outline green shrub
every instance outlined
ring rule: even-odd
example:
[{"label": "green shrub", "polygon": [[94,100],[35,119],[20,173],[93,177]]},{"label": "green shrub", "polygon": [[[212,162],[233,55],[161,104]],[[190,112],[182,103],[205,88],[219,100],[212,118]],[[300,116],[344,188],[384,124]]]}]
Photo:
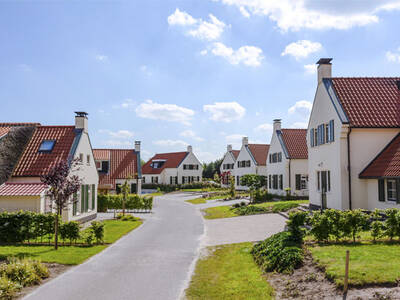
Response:
[{"label": "green shrub", "polygon": [[34,269],[36,274],[41,278],[44,279],[49,277],[50,275],[50,273],[48,269],[45,265],[38,261],[33,261],[29,262],[31,263]]},{"label": "green shrub", "polygon": [[90,230],[92,231],[97,243],[97,244],[102,243],[103,243],[104,237],[104,223],[96,221],[93,221],[91,224]]},{"label": "green shrub", "polygon": [[82,234],[82,238],[85,242],[87,246],[92,246],[93,244],[93,240],[94,242],[95,237],[92,231],[91,230],[87,230]]},{"label": "green shrub", "polygon": [[343,212],[339,210],[332,209],[328,209],[324,211],[324,213],[328,220],[328,225],[329,225],[327,229],[329,235],[333,235],[334,236],[336,241],[338,242],[343,235],[343,223],[344,221],[343,216]]},{"label": "green shrub", "polygon": [[8,277],[4,276],[0,276],[0,299],[8,300],[12,299],[21,288],[21,285],[9,279]]},{"label": "green shrub", "polygon": [[236,213],[239,215],[251,215],[263,213],[270,211],[267,208],[250,205],[247,206],[241,206],[237,208],[234,208],[235,213]]},{"label": "green shrub", "polygon": [[293,241],[291,234],[288,232],[282,232],[274,235],[261,242],[254,245],[251,252],[257,264],[266,272],[270,272],[274,271],[281,272],[291,272],[302,265],[303,259],[303,250],[298,242]]},{"label": "green shrub", "polygon": [[[153,197],[146,196],[142,197],[136,194],[128,194],[127,199],[125,203],[125,208],[128,210],[132,210],[136,211],[141,210],[151,211],[153,207]],[[102,203],[98,205],[102,208],[98,211],[107,211],[107,209],[122,209],[122,195],[121,194],[117,195],[101,195],[99,200]]]},{"label": "green shrub", "polygon": [[328,216],[324,213],[318,211],[313,213],[313,215],[310,220],[311,228],[310,232],[318,242],[322,242],[327,241],[329,240],[330,230],[330,222]]},{"label": "green shrub", "polygon": [[299,211],[300,212],[293,212],[289,214],[289,218],[286,224],[287,224],[288,230],[291,236],[291,239],[297,243],[302,244],[304,236],[306,231],[304,227],[306,222],[307,216],[308,216],[307,212],[303,212]]},{"label": "green shrub", "polygon": [[357,210],[350,210],[342,212],[343,216],[343,235],[349,237],[353,238],[353,242],[355,242],[357,236],[361,231],[365,231],[369,229],[368,222],[369,218],[367,214],[365,213],[360,209],[355,209]]},{"label": "green shrub", "polygon": [[299,207],[297,203],[292,203],[288,202],[286,203],[278,203],[273,205],[272,208],[272,212],[275,213],[287,211],[293,208]]},{"label": "green shrub", "polygon": [[385,229],[385,235],[389,237],[391,241],[395,236],[396,236],[400,238],[400,213],[398,209],[386,209],[385,212],[386,218],[387,218],[384,224],[385,224],[386,231]]},{"label": "green shrub", "polygon": [[41,279],[48,277],[48,271],[46,267],[38,262],[34,262],[30,260],[26,259],[13,259],[15,258],[9,260],[9,262],[0,266],[0,277],[6,277],[10,280],[24,287],[29,286],[40,283]]}]

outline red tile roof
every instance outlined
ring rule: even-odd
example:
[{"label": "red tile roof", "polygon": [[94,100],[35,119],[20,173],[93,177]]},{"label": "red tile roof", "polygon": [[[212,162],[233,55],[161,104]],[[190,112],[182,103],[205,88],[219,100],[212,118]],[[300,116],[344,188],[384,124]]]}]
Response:
[{"label": "red tile roof", "polygon": [[359,177],[361,178],[392,177],[400,177],[400,132],[382,151],[381,153],[377,155],[367,167],[360,173]]},{"label": "red tile roof", "polygon": [[231,152],[233,155],[236,160],[240,152],[240,150],[232,150]]},{"label": "red tile roof", "polygon": [[[166,168],[177,168],[184,159],[188,154],[190,152],[176,152],[172,153],[165,153],[157,154],[150,159],[146,164],[142,166],[142,173],[145,174],[159,174]],[[157,169],[153,169],[150,165],[151,164],[153,160],[166,160],[162,167]]]},{"label": "red tile roof", "polygon": [[1,137],[6,134],[14,127],[29,127],[41,125],[38,123],[0,123],[0,137]]},{"label": "red tile roof", "polygon": [[258,165],[265,166],[270,145],[266,144],[248,144],[248,147],[253,156],[256,161]]},{"label": "red tile roof", "polygon": [[333,86],[344,110],[349,120],[351,126],[356,127],[400,127],[400,91],[396,84],[400,77],[386,78],[372,78],[332,78]]},{"label": "red tile roof", "polygon": [[0,186],[0,196],[36,196],[41,194],[47,187],[48,186],[42,183],[9,183],[7,182],[1,185]]},{"label": "red tile roof", "polygon": [[282,138],[289,155],[289,159],[308,159],[308,149],[306,139],[307,133],[307,129],[281,129],[282,134]]},{"label": "red tile roof", "polygon": [[99,173],[99,188],[107,188],[116,189],[116,179],[126,179],[130,177],[135,178],[137,173],[137,157],[136,152],[132,149],[94,149],[93,151],[99,155],[97,158],[95,153],[95,160],[103,160],[106,156],[103,155],[108,153],[110,162],[109,171],[107,174]]},{"label": "red tile roof", "polygon": [[[22,155],[13,173],[13,176],[21,177],[22,176],[37,176],[44,175],[59,161],[68,159],[69,154],[76,135],[74,126],[38,126],[35,130]],[[43,140],[56,140],[53,150],[49,153],[38,151]]]},{"label": "red tile roof", "polygon": [[110,160],[111,153],[111,149],[93,149],[93,153],[95,161],[96,160]]}]

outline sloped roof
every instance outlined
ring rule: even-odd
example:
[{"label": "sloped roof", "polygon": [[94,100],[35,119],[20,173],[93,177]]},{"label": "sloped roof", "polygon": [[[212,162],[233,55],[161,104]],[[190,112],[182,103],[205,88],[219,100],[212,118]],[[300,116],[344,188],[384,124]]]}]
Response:
[{"label": "sloped roof", "polygon": [[266,144],[248,144],[248,148],[256,161],[258,165],[265,166],[270,145]]},{"label": "sloped roof", "polygon": [[93,149],[93,153],[95,161],[96,160],[110,160],[111,154],[111,149]]},{"label": "sloped roof", "polygon": [[[26,176],[39,176],[44,175],[58,162],[62,160],[68,160],[74,140],[76,135],[76,131],[74,126],[37,126],[31,138],[26,146],[12,175],[17,177]],[[50,153],[38,151],[43,140],[55,140],[55,144],[53,149]]]},{"label": "sloped roof", "polygon": [[48,186],[42,183],[9,183],[7,182],[1,185],[0,186],[0,196],[37,196],[41,194],[47,187]]},{"label": "sloped roof", "polygon": [[240,150],[233,150],[231,151],[230,151],[234,157],[235,159],[236,160],[240,152]]},{"label": "sloped roof", "polygon": [[395,136],[395,137],[372,161],[359,175],[360,178],[366,178],[389,177],[400,177],[400,133]]},{"label": "sloped roof", "polygon": [[99,155],[97,158],[95,153],[95,160],[106,160],[104,154],[109,155],[110,164],[108,173],[99,173],[99,184],[100,188],[105,187],[110,187],[115,190],[116,180],[119,179],[126,179],[130,177],[135,178],[138,172],[137,161],[137,153],[132,149],[94,149],[93,151]]},{"label": "sloped roof", "polygon": [[400,127],[400,92],[396,82],[400,81],[400,77],[375,78],[377,77],[361,78],[348,77],[350,78],[335,78],[327,79],[332,81],[334,89],[337,95],[342,107],[348,118],[351,126],[356,127],[371,127],[375,128],[396,127]]},{"label": "sloped roof", "polygon": [[[157,154],[150,159],[147,163],[142,166],[142,173],[145,174],[159,174],[166,168],[177,168],[189,153],[190,152],[174,152],[172,153],[165,153]],[[166,160],[162,167],[157,169],[154,169],[150,166],[153,160]]]},{"label": "sloped roof", "polygon": [[38,123],[0,123],[0,137],[4,136],[6,134],[14,127],[31,127],[41,125]]},{"label": "sloped roof", "polygon": [[308,150],[306,138],[307,134],[307,129],[281,129],[282,139],[288,152],[289,158],[292,159],[308,159]]}]

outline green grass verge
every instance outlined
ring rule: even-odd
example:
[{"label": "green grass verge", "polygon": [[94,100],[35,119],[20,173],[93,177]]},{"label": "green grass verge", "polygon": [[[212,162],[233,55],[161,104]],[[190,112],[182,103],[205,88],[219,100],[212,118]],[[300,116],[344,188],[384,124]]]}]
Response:
[{"label": "green grass verge", "polygon": [[346,250],[350,250],[349,279],[349,284],[353,286],[372,285],[396,285],[400,277],[400,244],[380,243],[363,242],[356,244],[337,244],[322,246],[316,246],[308,247],[317,263],[325,268],[326,275],[334,281],[339,286],[343,285],[344,278]]},{"label": "green grass verge", "polygon": [[192,204],[203,204],[207,202],[205,199],[205,198],[200,197],[200,198],[193,199],[189,200],[186,200],[184,201]]},{"label": "green grass verge", "polygon": [[226,245],[208,248],[210,252],[210,255],[198,261],[196,268],[189,287],[186,291],[186,295],[188,299],[207,299],[211,300],[216,299],[274,299],[274,290],[262,276],[262,272],[255,263],[251,254],[252,243],[241,243],[239,244]]},{"label": "green grass verge", "polygon": [[156,196],[161,196],[165,194],[164,192],[153,192],[155,193],[144,194],[140,195],[143,197],[147,196],[151,196],[155,197]]},{"label": "green grass verge", "polygon": [[[231,209],[231,206],[220,206],[218,207],[213,207],[204,209],[204,218],[207,219],[227,218],[239,216],[235,211]],[[294,201],[285,201],[271,202],[267,202],[253,205],[257,207],[269,208],[271,209],[271,213],[275,206],[275,208],[280,208],[277,210],[282,211],[284,211],[284,208],[293,208],[292,204],[298,204],[296,205],[309,203],[309,201],[307,200],[298,200]]]},{"label": "green grass verge", "polygon": [[[63,246],[61,243],[58,251],[54,250],[54,246],[39,245],[32,245],[0,246],[0,260],[13,256],[21,258],[24,257],[36,259],[43,262],[56,263],[70,265],[76,265],[82,263],[90,257],[100,252],[105,249],[108,245],[96,245],[91,247],[81,246]],[[142,224],[142,221],[131,221],[105,220],[105,233],[104,242],[109,244],[115,242],[124,235],[138,227]]]}]

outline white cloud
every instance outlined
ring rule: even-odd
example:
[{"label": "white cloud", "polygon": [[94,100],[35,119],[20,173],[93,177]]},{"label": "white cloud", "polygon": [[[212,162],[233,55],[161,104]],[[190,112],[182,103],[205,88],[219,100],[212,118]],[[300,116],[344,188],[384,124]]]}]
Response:
[{"label": "white cloud", "polygon": [[297,122],[293,123],[290,127],[291,128],[298,128],[302,129],[307,128],[308,124],[307,122]]},{"label": "white cloud", "polygon": [[307,40],[299,40],[299,41],[291,43],[285,47],[285,49],[281,54],[282,56],[289,55],[293,56],[294,57],[298,60],[298,59],[305,58],[311,54],[319,51],[322,49],[322,45],[320,43]]},{"label": "white cloud", "polygon": [[202,138],[198,136],[197,135],[193,130],[187,129],[189,130],[186,130],[180,133],[180,135],[184,137],[188,137],[193,139],[197,141],[204,141],[204,138]]},{"label": "white cloud", "polygon": [[344,30],[356,26],[364,26],[379,22],[378,13],[382,11],[388,11],[400,8],[400,0],[383,0],[379,1],[373,0],[356,1],[340,0],[327,1],[311,0],[282,0],[278,1],[274,0],[215,0],[227,5],[232,5],[237,7],[243,14],[242,10],[245,9],[249,14],[263,16],[267,16],[271,21],[275,22],[282,31],[286,31],[290,30],[295,31],[305,28],[312,29],[335,29]]},{"label": "white cloud", "polygon": [[131,99],[127,98],[128,99],[124,99],[122,103],[113,105],[112,107],[115,109],[127,109],[135,107],[137,104],[136,102]]},{"label": "white cloud", "polygon": [[117,147],[126,148],[133,147],[133,143],[125,140],[119,140],[109,139],[111,140],[107,140],[103,143],[107,146],[113,147]]},{"label": "white cloud", "polygon": [[154,102],[151,100],[147,100],[141,104],[135,109],[136,113],[138,117],[156,120],[161,120],[173,122],[177,122],[181,123],[185,125],[190,125],[190,121],[195,113],[193,110],[173,104],[162,104]]},{"label": "white cloud", "polygon": [[217,155],[214,153],[203,151],[194,150],[196,155],[200,161],[201,162],[207,162],[207,163],[215,160],[222,157],[222,153],[221,155]]},{"label": "white cloud", "polygon": [[265,124],[261,124],[254,129],[257,131],[262,131],[271,132],[273,129],[273,125],[268,123],[263,123]]},{"label": "white cloud", "polygon": [[255,67],[260,66],[262,61],[264,58],[262,49],[254,46],[243,46],[236,50],[226,46],[223,43],[217,42],[212,45],[211,52],[213,55],[222,57],[228,61],[229,63],[234,65],[243,64],[247,66]]},{"label": "white cloud", "polygon": [[250,17],[250,13],[247,11],[245,7],[242,6],[239,8],[241,13],[244,17],[248,18]]},{"label": "white cloud", "polygon": [[205,49],[203,50],[199,53],[203,56],[207,55],[208,51],[209,50]]},{"label": "white cloud", "polygon": [[400,46],[397,50],[397,52],[393,52],[389,51],[386,52],[386,57],[389,62],[391,62],[400,63]]},{"label": "white cloud", "polygon": [[241,146],[243,137],[246,137],[246,135],[242,134],[230,134],[232,135],[227,135],[225,138],[227,144],[232,144],[232,146],[236,149],[240,147]]},{"label": "white cloud", "polygon": [[184,141],[180,140],[173,140],[168,139],[164,140],[161,140],[153,141],[153,144],[160,146],[167,147],[177,147],[175,146],[183,147],[187,147],[189,144]]},{"label": "white cloud", "polygon": [[110,137],[118,139],[129,139],[134,137],[134,133],[132,131],[126,130],[122,130],[114,131],[101,129],[100,131],[99,129],[99,133],[104,134],[108,134]]},{"label": "white cloud", "polygon": [[214,121],[219,121],[228,123],[240,119],[245,115],[246,109],[237,102],[215,102],[214,104],[204,105],[202,109],[210,114],[210,119]]},{"label": "white cloud", "polygon": [[218,39],[224,31],[226,24],[218,19],[218,18],[211,14],[209,16],[210,21],[205,21],[200,18],[196,19],[186,12],[181,11],[177,8],[173,14],[168,17],[168,24],[171,26],[177,26],[188,27],[187,34],[196,38],[209,41]]},{"label": "white cloud", "polygon": [[95,59],[99,61],[104,61],[108,60],[108,57],[105,55],[97,54],[96,56],[95,54]]},{"label": "white cloud", "polygon": [[169,25],[179,25],[181,26],[192,25],[198,22],[197,21],[196,19],[195,19],[189,14],[183,11],[180,11],[177,7],[175,11],[172,15],[169,16],[167,20],[168,20]]},{"label": "white cloud", "polygon": [[302,101],[298,101],[292,106],[288,109],[288,114],[292,115],[294,114],[298,114],[304,117],[304,118],[308,118],[312,108],[312,103],[308,101],[304,100],[300,100]]},{"label": "white cloud", "polygon": [[308,74],[315,74],[317,71],[317,65],[315,64],[306,64],[305,66],[304,64],[305,73]]}]

